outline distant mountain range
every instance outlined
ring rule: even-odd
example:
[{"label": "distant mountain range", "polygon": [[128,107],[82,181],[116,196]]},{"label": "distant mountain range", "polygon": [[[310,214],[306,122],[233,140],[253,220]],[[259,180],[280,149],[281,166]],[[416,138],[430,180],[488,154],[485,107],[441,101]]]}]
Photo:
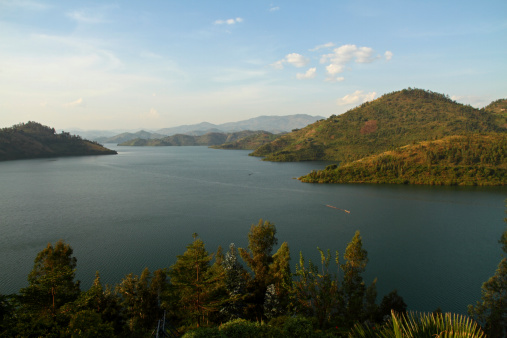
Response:
[{"label": "distant mountain range", "polygon": [[[156,139],[144,139],[138,138],[118,144],[120,146],[219,146],[224,144],[228,144],[254,136],[257,136],[261,134],[265,134],[267,132],[251,131],[245,130],[247,131],[242,131],[229,133],[217,132],[210,132],[203,135],[198,135],[196,136],[192,135],[178,134]],[[254,147],[249,149],[255,149]]]},{"label": "distant mountain range", "polygon": [[93,131],[90,136],[87,131],[73,131],[80,135],[101,143],[122,143],[136,139],[143,139],[147,140],[154,139],[160,139],[169,136],[180,134],[195,136],[201,136],[210,133],[230,133],[249,130],[252,131],[263,130],[275,134],[285,132],[289,132],[295,129],[302,128],[325,117],[319,116],[312,116],[304,114],[294,114],[296,115],[278,116],[262,116],[242,121],[219,124],[215,124],[204,122],[198,124],[184,125],[152,131],[125,132],[108,136],[97,136],[97,131]]}]

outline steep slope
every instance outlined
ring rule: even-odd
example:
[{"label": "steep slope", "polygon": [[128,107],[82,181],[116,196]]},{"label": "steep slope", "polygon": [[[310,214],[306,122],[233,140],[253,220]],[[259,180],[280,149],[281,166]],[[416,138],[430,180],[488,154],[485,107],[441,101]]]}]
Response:
[{"label": "steep slope", "polygon": [[365,103],[339,116],[332,116],[325,120],[316,122],[304,128],[285,135],[255,150],[251,155],[256,156],[265,156],[265,160],[276,161],[331,160],[348,162],[415,142],[442,138],[447,136],[475,132],[506,132],[507,130],[501,123],[499,115],[457,103],[447,96],[429,91],[411,88],[387,94],[376,100]]},{"label": "steep slope", "polygon": [[0,160],[9,160],[35,158],[71,156],[117,154],[117,152],[106,148],[97,143],[82,139],[78,136],[74,136],[64,132],[57,134],[54,128],[47,127],[35,122],[28,122],[19,124],[9,128],[4,128],[0,130]]},{"label": "steep slope", "polygon": [[361,159],[341,166],[329,165],[323,170],[315,171],[299,178],[302,182],[315,183],[389,183],[447,185],[507,185],[507,134],[498,134],[472,134],[465,136],[452,136],[434,141],[425,141]]}]

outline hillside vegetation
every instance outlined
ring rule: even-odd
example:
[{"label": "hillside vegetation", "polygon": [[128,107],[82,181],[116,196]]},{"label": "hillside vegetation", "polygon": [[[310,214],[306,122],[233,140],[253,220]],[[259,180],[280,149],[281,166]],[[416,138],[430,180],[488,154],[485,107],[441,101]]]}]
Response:
[{"label": "hillside vegetation", "polygon": [[429,91],[411,88],[387,94],[374,101],[365,103],[339,116],[334,115],[325,120],[318,121],[306,127],[283,136],[258,148],[250,155],[257,156],[264,156],[266,161],[279,161],[329,160],[344,162],[349,162],[417,142],[439,139],[449,136],[471,133],[503,133],[507,132],[504,115],[485,109],[481,110],[455,102],[445,95]]},{"label": "hillside vegetation", "polygon": [[0,129],[0,161],[9,160],[69,156],[117,154],[117,152],[106,148],[95,142],[85,140],[78,136],[73,136],[66,132],[57,134],[54,128],[51,128],[38,123],[31,121],[27,123],[21,123],[9,128]]},{"label": "hillside vegetation", "polygon": [[479,135],[475,134],[464,136],[452,136],[434,141],[426,141],[401,147],[394,150],[364,158],[341,166],[329,165],[323,170],[315,171],[299,178],[302,182],[317,183],[388,183],[444,185],[507,185],[507,134],[493,134]]},{"label": "hillside vegetation", "polygon": [[217,133],[213,132],[198,136],[194,136],[182,134],[179,134],[158,139],[141,139],[139,138],[118,144],[121,146],[211,146],[220,145],[226,143],[230,143],[251,135],[255,135],[265,132],[253,131],[239,131],[241,132],[225,133]]},{"label": "hillside vegetation", "polygon": [[269,143],[283,135],[281,134],[274,134],[267,132],[258,132],[260,133],[253,134],[239,139],[234,141],[225,143],[220,145],[212,146],[210,148],[219,149],[233,149],[252,150],[256,149],[265,144]]}]

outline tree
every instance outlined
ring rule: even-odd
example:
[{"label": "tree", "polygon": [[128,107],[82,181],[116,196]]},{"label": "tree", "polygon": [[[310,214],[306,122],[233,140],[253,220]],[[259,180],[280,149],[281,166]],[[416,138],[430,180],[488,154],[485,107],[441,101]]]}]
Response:
[{"label": "tree", "polygon": [[380,322],[388,320],[391,316],[392,310],[397,314],[405,314],[407,311],[407,306],[402,297],[398,294],[397,290],[393,290],[388,294],[384,296],[379,307],[379,311],[377,321]]},{"label": "tree", "polygon": [[350,325],[362,317],[363,311],[363,305],[366,289],[362,276],[362,274],[365,270],[368,260],[367,255],[367,251],[362,248],[362,240],[359,231],[357,231],[346,249],[344,256],[345,262],[341,267],[343,274],[342,288],[343,292],[345,309],[345,316],[346,322]]},{"label": "tree", "polygon": [[276,232],[276,226],[268,221],[264,222],[261,218],[257,225],[252,224],[248,237],[249,241],[248,250],[239,247],[239,254],[254,274],[254,277],[248,282],[249,299],[251,306],[250,308],[252,317],[259,319],[262,318],[264,299],[267,287],[271,282],[269,267],[273,260],[271,254],[273,247],[278,241],[275,236]]},{"label": "tree", "polygon": [[120,297],[112,291],[110,286],[104,287],[101,282],[99,273],[97,270],[93,284],[87,291],[81,292],[78,298],[75,302],[66,304],[69,308],[69,312],[76,314],[83,311],[92,311],[100,315],[103,323],[110,323],[114,328],[116,333],[120,333],[123,329],[124,320],[121,312]]},{"label": "tree", "polygon": [[210,313],[218,311],[220,302],[212,297],[219,286],[220,276],[216,276],[210,268],[210,262],[213,256],[206,251],[203,241],[197,238],[197,234],[193,234],[194,241],[188,245],[184,254],[177,256],[177,262],[169,269],[169,274],[171,278],[172,286],[179,295],[179,302],[182,318],[190,325],[199,327],[208,320]]},{"label": "tree", "polygon": [[243,318],[244,314],[244,297],[246,290],[246,277],[245,279],[246,272],[241,264],[238,260],[237,253],[234,243],[231,243],[222,263],[225,275],[224,280],[225,288],[228,294],[228,299],[220,311],[227,322],[234,319]]},{"label": "tree", "polygon": [[62,306],[77,299],[80,292],[79,281],[74,281],[77,259],[72,256],[73,252],[72,248],[61,240],[54,245],[50,244],[36,256],[33,269],[28,276],[29,286],[20,290],[20,307],[18,310],[19,318],[24,318],[19,321],[24,322],[21,329],[25,329],[38,332],[44,335],[44,332],[57,332],[61,326],[67,325],[68,321],[67,315],[60,310]]},{"label": "tree", "polygon": [[153,329],[162,313],[160,306],[160,296],[164,289],[166,284],[166,275],[162,269],[155,271],[153,278],[148,268],[145,268],[140,276],[135,276],[131,273],[125,277],[116,289],[122,300],[122,306],[124,310],[128,326],[130,332],[137,335],[148,332]]},{"label": "tree", "polygon": [[[499,264],[495,274],[489,280],[483,284],[481,289],[482,301],[478,301],[475,306],[469,304],[468,313],[485,326],[486,333],[490,336],[495,337],[503,337],[507,336],[507,258],[504,257]],[[503,251],[507,254],[507,228],[503,233],[499,242],[502,244]]]},{"label": "tree", "polygon": [[[308,263],[308,267],[306,267],[303,255],[300,252],[300,259],[299,263],[296,267],[295,279],[293,282],[291,291],[294,309],[296,313],[316,318],[320,328],[324,328],[328,324],[332,317],[340,315],[342,311],[342,297],[337,274],[332,273],[329,267],[331,260],[331,255],[329,250],[325,253],[318,247],[321,257],[321,270],[319,273],[319,268],[310,261]],[[339,267],[338,253],[336,251],[335,262]]]}]

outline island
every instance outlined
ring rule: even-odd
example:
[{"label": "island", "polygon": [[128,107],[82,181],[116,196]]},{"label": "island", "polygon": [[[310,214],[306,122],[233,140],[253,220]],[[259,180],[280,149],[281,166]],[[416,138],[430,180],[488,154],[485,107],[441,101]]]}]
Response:
[{"label": "island", "polygon": [[71,156],[106,155],[117,154],[116,151],[106,148],[96,142],[83,139],[79,136],[72,135],[67,132],[57,133],[54,128],[49,127],[33,121],[28,121],[30,122],[17,124],[11,127],[0,129],[0,161],[24,159],[45,158]]}]

